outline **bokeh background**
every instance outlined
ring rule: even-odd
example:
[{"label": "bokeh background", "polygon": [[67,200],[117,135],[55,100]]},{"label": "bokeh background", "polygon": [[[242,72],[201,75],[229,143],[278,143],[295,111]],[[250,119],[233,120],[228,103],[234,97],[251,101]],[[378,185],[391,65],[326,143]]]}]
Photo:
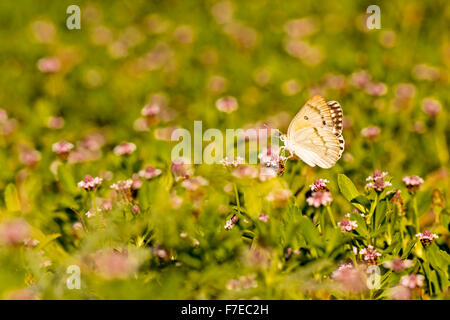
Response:
[{"label": "bokeh background", "polygon": [[[23,222],[14,235],[29,234],[40,243],[31,248],[4,245],[1,253],[0,296],[44,298],[253,298],[334,298],[327,286],[314,282],[331,271],[346,254],[322,257],[302,256],[293,262],[284,258],[286,250],[293,247],[290,238],[290,216],[307,209],[305,202],[307,187],[316,177],[330,180],[335,215],[339,219],[352,208],[339,194],[335,175],[345,173],[362,192],[366,178],[376,169],[389,172],[394,188],[402,188],[402,177],[416,174],[426,180],[417,200],[423,226],[434,225],[430,211],[432,189],[439,189],[445,203],[449,190],[449,126],[450,6],[448,1],[252,1],[22,1],[0,2],[0,167],[1,216],[4,226],[10,221]],[[171,168],[171,132],[176,128],[192,129],[194,120],[203,120],[203,128],[258,128],[268,125],[285,132],[292,117],[309,98],[316,94],[340,102],[344,111],[344,134],[346,149],[341,160],[331,170],[313,169],[300,162],[287,162],[285,174],[270,181],[235,177],[220,166],[199,165],[194,171],[208,182],[197,181],[195,187],[183,185],[175,180]],[[95,203],[113,198],[109,184],[130,178],[148,164],[163,171],[160,177],[144,182],[137,197],[123,205],[113,205],[113,212],[81,235],[73,227],[90,208],[91,194],[76,187],[86,174],[103,177],[103,184],[93,197]],[[223,227],[238,205],[229,184],[234,179],[239,188],[239,197],[249,214],[261,211],[274,216],[270,231],[260,238],[265,248],[247,255],[248,245],[245,225],[228,231]],[[69,264],[82,265],[82,290],[68,290],[65,285],[66,269]],[[290,189],[289,204],[280,209],[266,203],[266,194],[278,188]],[[366,8],[373,3],[381,7],[381,30],[366,29]],[[66,29],[66,8],[73,3],[81,8],[81,30]],[[58,160],[52,144],[64,140],[75,145],[68,159]],[[129,156],[117,156],[112,149],[125,140],[134,143],[137,149]],[[155,115],[145,118],[141,113],[145,105],[159,105]],[[438,242],[441,249],[448,252],[448,226]],[[129,212],[134,205],[139,205],[139,214]],[[313,282],[318,290],[307,291]],[[248,190],[261,190],[257,196]]]}]

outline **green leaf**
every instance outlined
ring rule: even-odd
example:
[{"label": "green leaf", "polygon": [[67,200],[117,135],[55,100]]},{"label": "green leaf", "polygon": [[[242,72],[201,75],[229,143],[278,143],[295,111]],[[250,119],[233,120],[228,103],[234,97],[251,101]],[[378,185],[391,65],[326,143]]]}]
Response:
[{"label": "green leaf", "polygon": [[308,243],[315,247],[323,248],[323,242],[319,233],[317,229],[309,218],[302,216],[299,221],[300,229],[301,232],[303,236],[307,243]]},{"label": "green leaf", "polygon": [[417,240],[418,239],[414,239],[410,241],[407,246],[404,252],[403,253],[401,258],[404,259],[406,259],[414,246],[416,244]]},{"label": "green leaf", "polygon": [[350,219],[352,220],[356,220],[358,226],[356,229],[357,232],[362,236],[366,238],[369,236],[369,231],[368,231],[365,219],[359,214],[357,213],[353,213],[353,211],[350,215]]},{"label": "green leaf", "polygon": [[447,270],[450,263],[450,256],[447,252],[440,250],[438,246],[434,243],[430,246],[430,247],[426,248],[426,253],[428,260],[435,270],[436,269]]},{"label": "green leaf", "polygon": [[370,200],[366,197],[362,195],[360,195],[355,198],[354,197],[351,201],[352,204],[359,204],[363,206],[367,209],[367,211],[369,210],[371,205]]},{"label": "green leaf", "polygon": [[387,206],[386,201],[382,201],[378,202],[375,212],[375,227],[378,228],[382,223],[386,216],[386,210]]},{"label": "green leaf", "polygon": [[46,246],[52,241],[60,237],[62,235],[58,233],[54,233],[56,234],[52,234],[45,236],[45,238],[39,245],[39,249],[43,249]]},{"label": "green leaf", "polygon": [[[338,177],[338,184],[340,191],[344,197],[344,198],[350,202],[354,199],[359,198],[357,197],[361,195],[360,194],[357,189],[353,183],[347,176],[343,174],[339,174]],[[352,203],[357,209],[363,212],[365,212],[365,210],[364,206],[358,203]]]},{"label": "green leaf", "polygon": [[4,196],[6,206],[7,210],[11,212],[15,212],[20,211],[20,204],[18,195],[17,190],[14,184],[8,184],[5,189]]},{"label": "green leaf", "polygon": [[65,190],[71,193],[75,193],[76,191],[76,183],[74,178],[71,172],[64,165],[60,165],[59,167],[58,165],[57,173],[58,179],[61,184]]},{"label": "green leaf", "polygon": [[344,240],[342,233],[342,232],[339,227],[334,229],[329,229],[327,233],[326,234],[326,240],[325,238],[326,244],[326,252],[329,253],[333,252],[335,249],[343,244]]}]

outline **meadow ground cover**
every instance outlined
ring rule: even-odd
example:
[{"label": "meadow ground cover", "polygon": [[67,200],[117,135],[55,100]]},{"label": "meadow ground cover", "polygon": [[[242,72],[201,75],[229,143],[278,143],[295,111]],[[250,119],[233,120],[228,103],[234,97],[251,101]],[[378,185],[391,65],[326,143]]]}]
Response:
[{"label": "meadow ground cover", "polygon": [[[381,5],[381,29],[368,30],[366,24],[368,1],[143,1],[80,1],[81,29],[68,30],[66,9],[72,1],[0,1],[0,194],[0,299],[449,299],[449,138],[450,5],[448,1],[384,1]],[[280,160],[278,150],[270,147],[259,155],[260,164],[245,164],[245,159],[227,158],[220,164],[189,164],[187,160],[172,158],[172,151],[179,141],[170,141],[175,129],[184,128],[193,133],[194,121],[202,121],[203,133],[208,129],[273,128],[285,133],[292,118],[307,100],[317,94],[340,103],[344,111],[343,132],[345,152],[332,169],[313,168],[298,160]]]}]

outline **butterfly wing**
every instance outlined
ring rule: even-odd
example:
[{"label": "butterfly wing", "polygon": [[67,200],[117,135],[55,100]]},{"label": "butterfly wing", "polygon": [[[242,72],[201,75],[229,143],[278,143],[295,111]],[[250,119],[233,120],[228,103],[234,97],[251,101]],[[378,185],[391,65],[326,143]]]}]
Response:
[{"label": "butterfly wing", "polygon": [[311,166],[315,166],[316,165],[322,168],[330,168],[338,161],[342,154],[344,141],[341,135],[337,136],[331,131],[325,128],[310,127],[306,127],[295,132],[292,144],[292,148],[295,155],[296,155],[306,163]]},{"label": "butterfly wing", "polygon": [[342,109],[338,102],[334,101],[326,102],[325,99],[319,96],[315,96],[307,102],[294,118],[288,128],[287,137],[292,150],[295,154],[309,165],[313,166],[317,165],[323,168],[329,168],[337,162],[343,153],[344,147],[344,140],[342,136],[342,127],[343,114]]},{"label": "butterfly wing", "polygon": [[305,127],[325,127],[327,128],[337,135],[342,134],[342,128],[343,114],[342,109],[339,103],[335,101],[326,102],[324,98],[320,96],[315,96],[306,102],[306,103],[292,120],[289,126],[287,133],[288,138],[292,138],[292,134],[296,132],[296,131]]}]

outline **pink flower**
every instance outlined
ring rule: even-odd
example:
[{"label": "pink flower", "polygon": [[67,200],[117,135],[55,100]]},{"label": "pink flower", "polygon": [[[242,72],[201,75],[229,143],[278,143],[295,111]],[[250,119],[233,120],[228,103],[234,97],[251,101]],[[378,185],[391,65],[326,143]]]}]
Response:
[{"label": "pink flower", "polygon": [[401,259],[396,257],[392,260],[384,262],[383,265],[384,267],[388,269],[392,269],[393,271],[397,272],[401,271],[410,267],[414,264],[413,260],[401,260]]},{"label": "pink flower", "polygon": [[32,167],[36,165],[41,159],[41,154],[39,151],[30,149],[26,149],[26,150],[21,151],[19,157],[21,162],[26,165]]},{"label": "pink flower", "polygon": [[405,184],[409,192],[412,193],[416,192],[419,188],[424,182],[425,181],[421,178],[417,176],[407,176],[402,179],[402,180]]},{"label": "pink flower", "polygon": [[275,207],[281,207],[286,205],[287,204],[292,193],[289,189],[275,189],[268,194],[266,198],[267,201],[272,202]]},{"label": "pink flower", "polygon": [[202,177],[198,176],[196,177],[191,177],[186,179],[182,182],[182,186],[186,189],[190,191],[195,191],[201,187],[209,184],[209,182],[205,179]]},{"label": "pink flower", "polygon": [[379,192],[383,191],[385,188],[392,185],[389,181],[385,181],[385,177],[389,174],[386,172],[380,172],[379,170],[375,170],[372,176],[370,176],[365,180],[369,182],[366,186],[365,185],[366,189],[373,189]]},{"label": "pink flower", "polygon": [[107,211],[111,210],[112,208],[112,201],[108,199],[104,199],[106,200],[102,200],[101,206],[102,210]]},{"label": "pink flower", "polygon": [[64,141],[59,141],[61,142],[54,143],[52,146],[52,148],[53,152],[54,152],[61,156],[68,156],[69,152],[74,148],[74,145],[68,142]]},{"label": "pink flower", "polygon": [[131,189],[135,190],[139,190],[142,186],[143,182],[140,179],[138,174],[133,174],[132,178],[132,182]]},{"label": "pink flower", "polygon": [[423,285],[424,279],[425,279],[423,275],[409,274],[411,275],[406,275],[401,278],[400,283],[402,285],[407,288],[413,289],[417,287],[422,287]]},{"label": "pink flower", "polygon": [[35,247],[36,246],[40,243],[39,240],[36,239],[26,238],[23,242],[25,246],[31,247]]},{"label": "pink flower", "polygon": [[294,38],[299,38],[305,36],[310,35],[318,31],[317,23],[315,19],[311,17],[304,17],[306,18],[294,19],[287,21],[284,25],[284,29],[288,36]]},{"label": "pink flower", "polygon": [[412,295],[412,293],[410,289],[402,285],[398,285],[394,287],[393,287],[388,290],[388,293],[391,299],[396,300],[410,300]]},{"label": "pink flower", "polygon": [[56,57],[46,57],[38,60],[37,66],[40,71],[44,73],[53,73],[58,72],[61,68],[61,61]]},{"label": "pink flower", "polygon": [[185,25],[181,25],[175,29],[173,33],[173,37],[178,43],[183,44],[188,44],[193,42],[195,37],[195,34],[191,26]]},{"label": "pink flower", "polygon": [[315,192],[320,191],[329,191],[329,186],[328,188],[327,183],[329,183],[329,181],[325,179],[316,179],[313,184],[312,184],[309,186],[311,190],[311,191]]},{"label": "pink flower", "polygon": [[362,88],[366,87],[370,82],[371,80],[371,75],[367,72],[363,70],[352,74],[351,77],[351,82],[355,87]]},{"label": "pink flower", "polygon": [[436,117],[441,111],[442,110],[442,106],[440,102],[438,100],[431,98],[425,98],[422,102],[422,110],[430,116],[432,117]]},{"label": "pink flower", "polygon": [[27,222],[21,219],[17,219],[6,222],[3,222],[0,226],[0,243],[7,245],[12,246],[23,244],[26,239],[29,238],[31,228]]},{"label": "pink flower", "polygon": [[43,20],[35,20],[32,24],[32,29],[33,35],[38,42],[47,43],[49,43],[53,42],[56,34],[56,29],[55,25],[51,22]]},{"label": "pink flower", "polygon": [[372,140],[376,139],[379,135],[381,131],[379,127],[375,126],[370,126],[361,130],[361,134],[362,136],[371,140]]},{"label": "pink flower", "polygon": [[124,155],[128,155],[132,153],[136,150],[136,146],[134,143],[126,142],[122,142],[122,143],[118,145],[114,148],[114,152],[115,154],[120,156]]},{"label": "pink flower", "polygon": [[344,232],[350,232],[358,227],[357,222],[355,221],[351,221],[344,218],[339,222],[338,221],[338,226],[340,226],[343,233]]},{"label": "pink flower", "polygon": [[0,124],[6,122],[8,118],[8,114],[7,114],[6,110],[2,109],[0,109]]},{"label": "pink flower", "polygon": [[212,76],[209,80],[208,87],[209,91],[213,92],[214,93],[221,93],[225,91],[226,89],[227,84],[227,80],[224,77],[220,76]]},{"label": "pink flower", "polygon": [[247,165],[243,165],[234,169],[232,175],[238,178],[254,178],[258,177],[258,169],[253,166]]},{"label": "pink flower", "polygon": [[244,164],[245,160],[242,158],[241,157],[237,157],[233,159],[231,159],[227,156],[221,160],[222,165],[226,167],[237,167],[242,164]]},{"label": "pink flower", "polygon": [[258,218],[259,220],[265,222],[266,224],[269,220],[269,216],[268,216],[261,212]]},{"label": "pink flower", "polygon": [[306,199],[308,205],[313,206],[317,208],[321,206],[325,206],[332,202],[332,197],[330,192],[324,191],[319,191],[311,193],[311,196]]},{"label": "pink flower", "polygon": [[111,185],[111,188],[118,191],[125,190],[129,190],[132,186],[133,182],[134,181],[130,179],[122,181],[122,180],[119,181],[115,184]]},{"label": "pink flower", "polygon": [[136,204],[134,206],[133,204],[132,211],[133,215],[135,215],[139,214],[141,210],[139,206]]},{"label": "pink flower", "polygon": [[183,199],[179,196],[177,195],[175,191],[173,191],[170,196],[170,203],[172,208],[174,209],[178,209],[180,208],[183,201]]},{"label": "pink flower", "polygon": [[233,215],[231,219],[227,220],[226,223],[224,227],[227,230],[231,230],[237,222],[240,219],[235,215]]},{"label": "pink flower", "polygon": [[432,234],[428,229],[421,233],[416,234],[416,235],[424,246],[427,246],[431,244],[434,240],[438,238],[438,235],[436,234]]},{"label": "pink flower", "polygon": [[141,112],[141,115],[145,117],[154,117],[160,114],[161,108],[159,104],[155,103],[151,104],[145,105]]},{"label": "pink flower", "polygon": [[402,100],[407,100],[413,98],[415,94],[416,90],[415,86],[413,84],[407,83],[402,83],[397,86],[395,94],[397,99]]},{"label": "pink flower", "polygon": [[83,180],[77,183],[79,188],[83,188],[87,191],[91,191],[96,189],[102,182],[103,179],[99,177],[96,177],[94,178],[88,174],[87,174]]},{"label": "pink flower", "polygon": [[279,155],[279,148],[274,146],[270,146],[270,147],[265,148],[258,156],[259,159],[261,164],[266,166],[267,167],[271,167],[278,168],[281,158]]},{"label": "pink flower", "polygon": [[139,172],[139,176],[143,178],[148,180],[160,175],[163,172],[159,169],[156,169],[151,166],[147,166],[144,170],[140,170]]},{"label": "pink flower", "polygon": [[341,290],[347,293],[354,294],[359,294],[367,290],[367,288],[364,273],[360,267],[355,267],[353,264],[350,263],[346,264],[342,264],[332,273],[331,278],[338,282],[340,285]]},{"label": "pink flower", "polygon": [[282,92],[287,96],[293,96],[300,92],[301,88],[300,82],[295,79],[291,79],[282,83]]},{"label": "pink flower", "polygon": [[266,181],[278,176],[280,169],[282,170],[285,168],[283,167],[278,168],[271,167],[267,167],[262,165],[260,168],[259,175],[259,180],[262,181]]},{"label": "pink flower", "polygon": [[171,170],[174,176],[176,181],[179,181],[187,178],[193,174],[193,170],[191,165],[188,164],[188,160],[182,158],[178,158],[173,160],[171,166]]},{"label": "pink flower", "polygon": [[374,83],[370,82],[366,87],[366,91],[369,95],[376,96],[381,96],[386,94],[388,90],[386,85],[383,83]]},{"label": "pink flower", "polygon": [[96,213],[100,211],[102,210],[100,209],[98,209],[97,212],[94,209],[91,209],[85,213],[86,217],[89,218],[90,218],[96,215]]},{"label": "pink flower", "polygon": [[124,278],[129,276],[133,274],[137,269],[138,265],[138,261],[133,257],[125,253],[121,253],[114,251],[108,252],[101,252],[96,255],[95,260],[95,266],[96,268],[102,276],[109,279],[114,278]]},{"label": "pink flower", "polygon": [[366,248],[361,249],[359,253],[364,256],[364,260],[368,262],[369,264],[376,265],[378,257],[381,256],[381,252],[380,254],[376,249],[374,249],[372,245],[370,245]]},{"label": "pink flower", "polygon": [[228,97],[223,97],[217,100],[216,103],[216,107],[219,111],[227,113],[230,113],[234,111],[238,108],[238,104],[236,99],[235,98],[231,96],[226,96]]},{"label": "pink flower", "polygon": [[0,128],[2,130],[0,133],[1,134],[5,136],[12,134],[16,129],[17,127],[17,120],[15,119],[7,119],[2,123],[0,124],[2,125]]},{"label": "pink flower", "polygon": [[440,78],[440,72],[438,68],[424,64],[419,64],[415,66],[414,67],[412,71],[413,75],[416,79],[423,80],[434,81]]},{"label": "pink flower", "polygon": [[93,133],[93,134],[88,135],[82,140],[81,144],[82,148],[93,152],[98,151],[102,148],[101,147],[105,144],[105,137],[101,134],[97,133]]},{"label": "pink flower", "polygon": [[229,290],[235,290],[237,291],[249,289],[258,287],[257,286],[257,282],[254,280],[255,276],[253,275],[251,276],[242,276],[237,279],[232,279],[227,282],[226,287]]},{"label": "pink flower", "polygon": [[65,123],[64,118],[56,116],[50,116],[47,123],[48,128],[53,129],[59,129],[63,128]]},{"label": "pink flower", "polygon": [[10,300],[37,300],[38,298],[36,294],[33,290],[27,289],[19,289],[21,290],[16,290],[12,292],[8,293],[8,295],[7,299]]}]

